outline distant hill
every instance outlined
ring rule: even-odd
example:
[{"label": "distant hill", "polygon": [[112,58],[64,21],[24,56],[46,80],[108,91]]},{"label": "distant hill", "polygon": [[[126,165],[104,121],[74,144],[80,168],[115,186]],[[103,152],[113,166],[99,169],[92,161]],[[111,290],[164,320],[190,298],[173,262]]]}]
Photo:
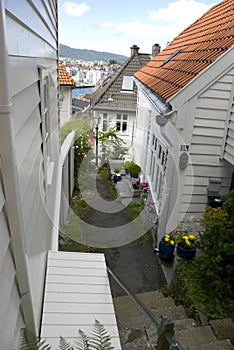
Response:
[{"label": "distant hill", "polygon": [[111,53],[105,52],[101,52],[92,50],[82,49],[78,49],[72,48],[68,46],[60,44],[59,47],[59,55],[61,56],[68,57],[76,59],[78,59],[86,61],[100,61],[100,60],[108,62],[110,60],[115,60],[119,63],[121,63],[125,62],[128,57],[126,56]]}]

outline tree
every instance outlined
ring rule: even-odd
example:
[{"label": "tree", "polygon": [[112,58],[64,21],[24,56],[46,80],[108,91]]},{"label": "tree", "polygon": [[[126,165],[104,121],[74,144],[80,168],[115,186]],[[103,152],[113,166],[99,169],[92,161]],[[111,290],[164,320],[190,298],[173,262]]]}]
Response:
[{"label": "tree", "polygon": [[91,148],[90,142],[87,134],[90,129],[90,125],[86,120],[82,119],[72,119],[64,125],[61,129],[61,142],[63,142],[68,134],[72,131],[75,131],[74,151],[74,192],[79,192],[78,177],[79,167],[84,158],[88,153]]},{"label": "tree", "polygon": [[114,59],[110,59],[108,63],[108,65],[118,64],[116,63],[118,62]]},{"label": "tree", "polygon": [[106,131],[102,131],[98,133],[98,140],[100,144],[101,142],[102,152],[101,156],[102,160],[102,164],[108,161],[108,159],[123,159],[123,157],[126,153],[128,148],[124,147],[125,142],[119,137],[117,136],[115,128],[110,128],[110,129]]}]

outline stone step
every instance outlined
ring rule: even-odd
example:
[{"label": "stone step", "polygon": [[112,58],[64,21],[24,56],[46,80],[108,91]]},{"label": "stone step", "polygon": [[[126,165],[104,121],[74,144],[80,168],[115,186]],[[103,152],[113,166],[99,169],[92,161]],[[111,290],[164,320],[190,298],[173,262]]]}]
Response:
[{"label": "stone step", "polygon": [[226,319],[221,319],[213,320],[209,321],[209,325],[210,325],[215,335],[218,340],[230,339],[231,342],[234,346],[234,326],[231,318],[224,318]]},{"label": "stone step", "polygon": [[[114,306],[118,325],[119,328],[125,328],[123,327],[132,328],[140,328],[144,325],[149,325],[153,322],[151,320],[131,298],[127,296],[123,296],[121,297],[117,297],[113,299]],[[155,291],[151,292],[143,293],[136,296],[159,318],[163,312],[162,310],[166,310],[169,308],[173,307],[175,308],[173,299],[169,297],[164,297],[161,292]]]},{"label": "stone step", "polygon": [[198,345],[195,345],[191,347],[186,348],[185,350],[232,350],[234,349],[230,341],[231,340],[225,340],[215,341],[215,342]]},{"label": "stone step", "polygon": [[183,318],[185,319],[174,320],[174,327],[175,331],[180,332],[178,331],[182,331],[188,329],[195,328],[196,326],[196,325],[195,321],[191,318]]},{"label": "stone step", "polygon": [[216,341],[216,339],[212,331],[210,326],[205,326],[201,327],[193,328],[188,329],[178,330],[175,332],[175,336],[176,340],[180,343],[184,350],[190,349],[190,347],[202,345],[207,343],[211,343]]}]

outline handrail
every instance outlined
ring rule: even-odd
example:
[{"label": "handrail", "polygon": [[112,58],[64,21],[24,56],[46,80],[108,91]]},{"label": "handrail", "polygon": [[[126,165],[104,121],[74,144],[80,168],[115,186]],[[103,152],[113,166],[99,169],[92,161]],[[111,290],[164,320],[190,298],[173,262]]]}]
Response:
[{"label": "handrail", "polygon": [[145,304],[135,295],[130,292],[127,288],[119,279],[110,269],[107,265],[107,270],[109,274],[127,294],[140,308],[151,320],[156,326],[158,335],[157,350],[167,350],[171,349],[176,350],[183,350],[182,346],[175,340],[174,335],[174,323],[171,319],[167,317],[163,317],[159,320]]}]

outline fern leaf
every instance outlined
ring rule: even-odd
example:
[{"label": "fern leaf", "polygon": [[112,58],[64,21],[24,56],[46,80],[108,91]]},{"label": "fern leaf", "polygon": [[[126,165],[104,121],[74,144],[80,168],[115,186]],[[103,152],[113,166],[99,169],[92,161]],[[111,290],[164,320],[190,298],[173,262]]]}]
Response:
[{"label": "fern leaf", "polygon": [[91,349],[98,350],[113,350],[114,348],[111,344],[111,338],[107,331],[102,323],[97,320],[95,320],[94,326],[92,332],[92,336],[90,340]]},{"label": "fern leaf", "polygon": [[59,344],[59,350],[74,350],[74,347],[72,346],[71,345],[66,339],[61,336],[60,335]]},{"label": "fern leaf", "polygon": [[76,342],[77,350],[91,350],[89,342],[89,338],[84,331],[83,331],[79,329],[79,332],[80,338],[77,338]]},{"label": "fern leaf", "polygon": [[46,340],[42,340],[38,337],[36,336],[30,331],[26,329],[22,329],[21,333],[20,346],[20,350],[51,350],[51,348],[48,344],[44,344],[46,343]]}]

